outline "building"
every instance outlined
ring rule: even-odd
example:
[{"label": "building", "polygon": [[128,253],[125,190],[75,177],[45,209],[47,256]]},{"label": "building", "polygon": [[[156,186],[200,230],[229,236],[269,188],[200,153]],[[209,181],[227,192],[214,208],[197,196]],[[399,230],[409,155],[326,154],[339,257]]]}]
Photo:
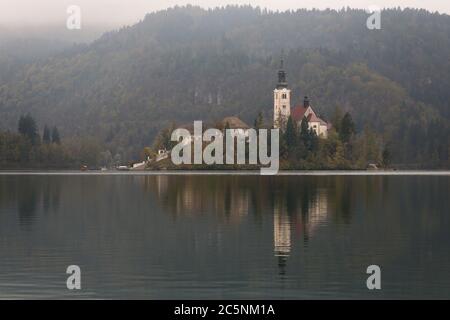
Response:
[{"label": "building", "polygon": [[291,97],[291,91],[288,87],[288,85],[286,77],[286,73],[283,68],[283,60],[281,60],[280,69],[278,72],[278,82],[275,90],[274,91],[274,128],[283,128],[287,121],[290,115],[290,111],[291,107],[290,103]]},{"label": "building", "polygon": [[293,119],[297,124],[297,127],[300,128],[302,122],[305,118],[308,123],[308,128],[313,130],[319,137],[327,138],[328,134],[328,130],[331,128],[330,124],[318,117],[311,106],[308,97],[305,96],[304,100],[302,105],[297,106],[292,110],[291,115]]},{"label": "building", "polygon": [[327,138],[330,127],[330,124],[320,118],[313,109],[307,96],[305,97],[302,105],[299,105],[291,109],[291,91],[288,87],[287,79],[282,60],[278,74],[278,82],[274,92],[274,128],[284,128],[290,116],[291,116],[296,123],[299,129],[304,118],[308,121],[308,128],[312,130],[320,137]]}]

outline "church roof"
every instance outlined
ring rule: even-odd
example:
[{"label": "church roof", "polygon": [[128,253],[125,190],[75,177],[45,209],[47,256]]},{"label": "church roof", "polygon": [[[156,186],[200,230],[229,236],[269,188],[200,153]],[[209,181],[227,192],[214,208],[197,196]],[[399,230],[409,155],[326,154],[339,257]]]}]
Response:
[{"label": "church roof", "polygon": [[314,111],[310,106],[306,108],[300,105],[292,109],[291,114],[292,118],[297,122],[302,121],[306,112],[310,107],[312,112],[307,117],[308,122],[319,122],[324,125],[327,125],[327,122],[326,122],[317,116]]},{"label": "church roof", "polygon": [[318,117],[313,113],[312,113],[310,114],[309,114],[307,118],[308,122],[320,122],[320,124],[327,125],[327,123],[325,121]]},{"label": "church roof", "polygon": [[297,122],[302,120],[307,110],[307,108],[305,108],[302,106],[298,106],[294,108],[293,108],[291,112],[291,115],[293,119]]}]

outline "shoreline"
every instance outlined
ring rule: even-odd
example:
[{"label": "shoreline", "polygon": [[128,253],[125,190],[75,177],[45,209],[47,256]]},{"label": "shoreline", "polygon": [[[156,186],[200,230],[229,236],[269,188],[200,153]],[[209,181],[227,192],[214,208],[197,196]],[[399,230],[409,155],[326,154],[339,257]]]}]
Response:
[{"label": "shoreline", "polygon": [[[262,175],[259,170],[249,171],[251,170],[222,170],[224,171],[216,170],[211,171],[205,170],[175,170],[171,171],[167,170],[149,171],[118,171],[114,170],[108,171],[88,171],[66,170],[0,170],[0,176],[73,176],[152,176],[158,176],[171,175],[175,176],[202,175],[214,175],[218,176],[222,175],[243,176],[270,176],[272,175]],[[373,171],[325,170],[298,171],[280,170],[277,174],[272,176],[450,176],[450,170],[410,170],[382,171],[384,170]]]}]

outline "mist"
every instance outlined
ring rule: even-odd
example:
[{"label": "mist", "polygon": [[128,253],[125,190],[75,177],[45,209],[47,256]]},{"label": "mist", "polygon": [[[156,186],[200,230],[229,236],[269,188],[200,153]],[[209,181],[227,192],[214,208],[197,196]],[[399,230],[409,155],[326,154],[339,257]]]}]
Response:
[{"label": "mist", "polygon": [[59,26],[64,29],[67,16],[67,8],[71,5],[77,5],[81,8],[83,25],[88,28],[97,28],[108,29],[136,23],[144,17],[146,13],[162,10],[173,6],[190,4],[208,8],[233,4],[257,6],[274,10],[286,10],[302,8],[310,9],[314,8],[323,9],[329,8],[338,9],[345,7],[362,8],[366,9],[370,6],[376,5],[380,7],[406,7],[423,8],[433,12],[450,13],[450,2],[442,0],[376,0],[305,0],[301,1],[295,0],[278,1],[274,0],[201,0],[197,1],[191,0],[186,1],[182,0],[151,1],[147,0],[44,0],[38,1],[28,0],[0,0],[0,28],[11,31],[32,27],[38,27]]}]

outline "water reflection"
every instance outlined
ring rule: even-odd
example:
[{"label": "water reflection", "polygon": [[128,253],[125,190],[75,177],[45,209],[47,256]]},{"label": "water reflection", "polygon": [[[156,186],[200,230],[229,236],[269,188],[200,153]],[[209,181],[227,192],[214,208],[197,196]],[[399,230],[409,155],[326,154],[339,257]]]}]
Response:
[{"label": "water reflection", "polygon": [[307,178],[299,180],[280,178],[275,179],[264,177],[248,177],[244,179],[237,177],[204,177],[194,176],[180,177],[158,176],[149,176],[144,178],[144,185],[147,190],[153,192],[162,206],[175,217],[184,216],[199,216],[207,214],[214,214],[218,216],[220,223],[239,224],[249,214],[256,220],[262,215],[273,214],[273,255],[277,258],[280,274],[284,274],[287,260],[290,255],[294,241],[301,240],[306,247],[309,240],[322,225],[326,225],[330,214],[329,196],[330,186],[327,182],[318,184],[317,180]]},{"label": "water reflection", "polygon": [[46,215],[49,213],[58,211],[60,205],[61,183],[61,179],[57,178],[45,180],[40,179],[34,176],[23,176],[19,177],[6,177],[0,180],[0,210],[2,205],[7,207],[12,206],[17,208],[18,217],[20,225],[24,228],[30,228],[36,220],[38,214]]},{"label": "water reflection", "polygon": [[371,297],[365,288],[365,267],[374,263],[385,266],[383,297],[431,297],[448,298],[450,283],[448,272],[450,266],[449,211],[450,179],[438,177],[332,177],[292,176],[288,177],[234,176],[89,176],[0,176],[0,296],[58,297],[65,294],[65,267],[75,262],[83,267],[88,285],[82,295],[104,298],[289,298],[312,297]]}]

